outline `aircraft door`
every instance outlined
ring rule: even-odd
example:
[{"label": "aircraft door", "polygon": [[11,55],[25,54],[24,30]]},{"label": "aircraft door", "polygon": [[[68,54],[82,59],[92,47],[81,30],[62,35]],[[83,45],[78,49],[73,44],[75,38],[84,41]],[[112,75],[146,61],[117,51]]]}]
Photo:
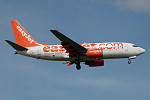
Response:
[{"label": "aircraft door", "polygon": [[125,47],[125,51],[128,51],[128,45],[126,43]]},{"label": "aircraft door", "polygon": [[36,51],[37,57],[38,58],[40,58],[41,54],[40,49],[39,47]]}]

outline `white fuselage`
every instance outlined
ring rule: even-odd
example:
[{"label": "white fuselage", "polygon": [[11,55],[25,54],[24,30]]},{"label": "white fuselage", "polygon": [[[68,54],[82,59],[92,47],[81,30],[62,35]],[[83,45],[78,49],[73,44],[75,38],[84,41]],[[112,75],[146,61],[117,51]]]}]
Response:
[{"label": "white fuselage", "polygon": [[[93,43],[85,44],[81,44],[82,46],[89,50],[94,49],[98,49],[102,48],[102,57],[94,57],[96,58],[91,57],[91,58],[86,56],[82,56],[80,57],[81,61],[86,61],[93,60],[104,59],[121,58],[130,58],[128,57],[134,58],[139,55],[145,52],[146,51],[142,48],[138,47],[133,44],[129,43],[119,43],[113,42],[115,43]],[[64,48],[62,48],[62,45],[40,45],[42,46],[31,47],[27,47],[28,51],[15,51],[19,54],[35,58],[47,60],[62,61],[74,61],[75,59],[75,57],[69,57],[69,52],[68,54]]]}]

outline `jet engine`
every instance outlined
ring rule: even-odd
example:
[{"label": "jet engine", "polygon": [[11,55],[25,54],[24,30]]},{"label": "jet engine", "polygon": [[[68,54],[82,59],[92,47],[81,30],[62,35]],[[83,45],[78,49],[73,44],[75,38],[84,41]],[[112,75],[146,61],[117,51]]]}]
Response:
[{"label": "jet engine", "polygon": [[85,63],[86,65],[90,65],[88,66],[90,67],[103,66],[104,66],[104,60],[102,58],[101,60],[97,60],[87,61]]}]

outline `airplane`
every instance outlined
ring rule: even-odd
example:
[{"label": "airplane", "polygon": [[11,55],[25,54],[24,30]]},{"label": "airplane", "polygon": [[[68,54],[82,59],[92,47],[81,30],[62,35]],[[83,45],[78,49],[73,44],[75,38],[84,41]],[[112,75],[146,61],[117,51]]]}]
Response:
[{"label": "airplane", "polygon": [[84,64],[90,66],[88,67],[104,66],[104,59],[127,58],[128,58],[128,62],[129,64],[131,63],[131,59],[135,59],[138,56],[146,52],[146,50],[131,43],[114,42],[102,43],[87,43],[79,44],[76,42],[72,40],[58,31],[56,30],[50,29],[51,32],[61,41],[61,45],[52,45],[41,43],[38,42],[34,40],[28,32],[21,26],[17,20],[11,20],[11,23],[13,31],[15,37],[16,43],[6,40],[5,41],[15,49],[15,54],[19,54],[22,55],[39,59],[57,61],[66,61],[68,65],[66,66],[69,66],[73,64],[76,64],[76,69],[79,70],[81,69],[80,63],[82,62],[86,62]]}]

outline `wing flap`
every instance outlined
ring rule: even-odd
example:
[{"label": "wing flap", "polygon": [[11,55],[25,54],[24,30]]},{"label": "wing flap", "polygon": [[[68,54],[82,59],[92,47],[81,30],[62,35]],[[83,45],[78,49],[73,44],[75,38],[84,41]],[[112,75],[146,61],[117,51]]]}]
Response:
[{"label": "wing flap", "polygon": [[69,53],[69,56],[72,57],[76,55],[80,55],[82,53],[88,52],[86,51],[88,50],[79,44],[75,42],[66,36],[56,30],[49,30],[61,41],[61,45],[64,46],[62,47],[66,49],[66,53]]},{"label": "wing flap", "polygon": [[61,43],[64,49],[65,48],[66,49],[66,53],[70,53],[69,54],[70,57],[74,56],[78,53],[76,49],[77,48],[75,48],[70,44],[66,44],[68,43],[61,42]]}]

